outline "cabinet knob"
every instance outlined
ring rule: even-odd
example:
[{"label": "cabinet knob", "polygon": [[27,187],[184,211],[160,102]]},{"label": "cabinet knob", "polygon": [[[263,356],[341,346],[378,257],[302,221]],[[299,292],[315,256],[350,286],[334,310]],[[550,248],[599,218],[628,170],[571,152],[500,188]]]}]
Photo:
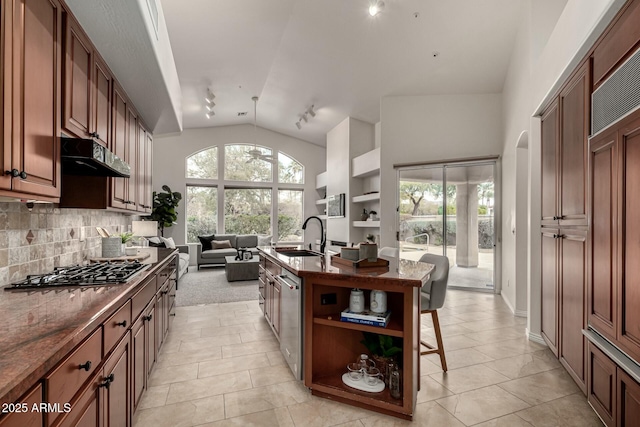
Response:
[{"label": "cabinet knob", "polygon": [[114,381],[115,377],[113,373],[106,377],[105,378],[103,382],[99,384],[99,387],[109,388],[111,383]]},{"label": "cabinet knob", "polygon": [[[14,168],[15,169],[7,170],[3,173],[6,175],[10,175],[13,178],[21,176],[21,172],[19,170]],[[25,174],[25,179],[26,177],[26,172]],[[24,171],[22,172],[23,174],[24,172]]]},{"label": "cabinet knob", "polygon": [[147,321],[151,321],[152,319],[152,314],[150,314],[148,315],[143,317],[144,320]]},{"label": "cabinet knob", "polygon": [[168,294],[169,291],[167,290],[163,291],[162,290],[161,294],[164,295]]},{"label": "cabinet knob", "polygon": [[127,326],[127,322],[128,321],[124,320],[120,322],[116,322],[116,326],[120,326],[125,327]]},{"label": "cabinet knob", "polygon": [[169,316],[175,317],[177,315],[174,313],[170,313]]},{"label": "cabinet knob", "polygon": [[79,367],[79,369],[83,369],[88,372],[91,368],[92,365],[91,361],[87,361],[83,364],[80,364]]}]

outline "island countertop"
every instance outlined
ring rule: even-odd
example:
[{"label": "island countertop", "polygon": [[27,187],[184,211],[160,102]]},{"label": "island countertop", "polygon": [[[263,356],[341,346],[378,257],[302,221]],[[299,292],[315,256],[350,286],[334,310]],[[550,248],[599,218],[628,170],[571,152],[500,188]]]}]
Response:
[{"label": "island countertop", "polygon": [[159,267],[175,250],[158,248],[155,255],[141,262],[150,265],[127,283],[114,285],[51,288],[39,290],[7,291],[0,289],[0,322],[4,331],[0,335],[0,403],[12,403],[17,399],[59,362],[63,357],[86,337],[130,297],[134,294],[146,277],[156,271]]},{"label": "island countertop", "polygon": [[322,256],[285,256],[272,246],[261,246],[257,248],[260,252],[297,276],[305,278],[321,277],[338,279],[348,281],[361,281],[365,279],[374,282],[389,282],[396,286],[402,286],[421,287],[427,282],[435,267],[433,264],[399,258],[381,257],[389,261],[389,267],[375,267],[359,268],[345,267],[331,262],[333,256],[329,254]]}]

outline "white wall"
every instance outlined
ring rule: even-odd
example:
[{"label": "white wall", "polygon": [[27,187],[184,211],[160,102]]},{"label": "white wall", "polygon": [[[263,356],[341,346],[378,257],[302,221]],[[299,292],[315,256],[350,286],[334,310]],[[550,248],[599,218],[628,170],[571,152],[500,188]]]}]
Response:
[{"label": "white wall", "polygon": [[[180,191],[185,197],[186,193],[186,157],[205,148],[216,145],[222,148],[224,144],[241,143],[250,143],[254,141],[253,125],[238,125],[231,126],[191,129],[185,130],[181,135],[161,136],[154,138],[153,172],[153,189],[160,192],[162,185],[167,185],[174,191]],[[297,160],[305,166],[304,203],[304,217],[318,213],[315,203],[317,194],[315,190],[315,176],[326,169],[326,152],[325,148],[307,142],[258,127],[257,132],[258,145],[269,147],[283,152]],[[183,199],[178,208],[178,224],[165,230],[165,237],[173,237],[177,243],[182,244],[186,241],[185,212],[186,204]],[[305,233],[305,243],[309,243],[316,239],[320,234],[314,230],[315,225],[310,224],[308,229],[309,233]]]},{"label": "white wall", "polygon": [[493,155],[499,155],[502,151],[502,100],[499,94],[470,95],[395,96],[381,98],[381,213],[381,246],[398,246],[395,240],[397,196],[396,171],[393,164],[435,161]]},{"label": "white wall", "polygon": [[[537,1],[529,0],[512,57],[503,93],[504,111],[503,186],[503,217],[508,221],[508,214],[517,211],[515,206],[516,158],[516,144],[521,131],[527,131],[528,137],[529,172],[528,195],[528,217],[524,218],[518,213],[515,224],[525,221],[528,225],[528,281],[527,285],[528,313],[528,334],[533,339],[540,340],[540,214],[540,121],[535,116],[574,69],[622,5],[625,0],[568,0],[561,14],[559,4],[548,4],[550,0]],[[509,249],[515,248],[515,238],[505,231],[503,235],[503,285],[507,280],[516,282],[515,252]],[[521,309],[522,299],[517,296],[516,288],[503,286],[503,296],[510,306],[517,311]],[[515,286],[522,287],[521,280]],[[506,227],[504,220],[502,226]]]}]

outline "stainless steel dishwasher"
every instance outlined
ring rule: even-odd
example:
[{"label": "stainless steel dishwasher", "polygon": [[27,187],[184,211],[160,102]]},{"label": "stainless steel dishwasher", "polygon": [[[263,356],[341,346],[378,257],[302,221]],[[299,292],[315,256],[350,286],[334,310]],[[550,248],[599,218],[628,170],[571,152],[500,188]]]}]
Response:
[{"label": "stainless steel dishwasher", "polygon": [[281,274],[276,277],[281,286],[280,337],[280,349],[296,379],[302,380],[303,374],[303,341],[302,337],[303,325],[302,307],[303,293],[302,280],[294,274],[283,268]]}]

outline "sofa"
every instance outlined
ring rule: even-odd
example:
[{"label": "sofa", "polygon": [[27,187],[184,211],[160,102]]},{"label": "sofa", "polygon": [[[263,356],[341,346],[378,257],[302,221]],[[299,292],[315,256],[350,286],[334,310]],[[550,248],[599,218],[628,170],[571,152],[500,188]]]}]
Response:
[{"label": "sofa", "polygon": [[175,245],[179,252],[178,255],[178,260],[177,277],[178,281],[188,270],[190,258],[189,245]]},{"label": "sofa", "polygon": [[[245,248],[255,256],[259,253],[256,248],[259,244],[259,237],[256,235],[250,235],[223,234],[199,237],[201,243],[197,245],[197,266],[198,271],[202,265],[221,266],[225,266],[225,256],[237,256],[237,248]],[[214,242],[226,241],[227,239],[230,242],[231,248],[209,249],[203,249],[203,244]],[[260,237],[260,240],[265,239],[270,240],[271,236]],[[269,244],[268,241],[264,244]]]}]

